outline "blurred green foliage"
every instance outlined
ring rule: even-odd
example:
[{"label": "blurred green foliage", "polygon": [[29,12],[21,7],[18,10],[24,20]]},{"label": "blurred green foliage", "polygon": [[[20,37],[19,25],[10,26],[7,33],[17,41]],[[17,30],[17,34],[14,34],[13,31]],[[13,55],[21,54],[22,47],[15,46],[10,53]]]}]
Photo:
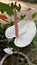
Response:
[{"label": "blurred green foliage", "polygon": [[17,5],[16,1],[13,5],[13,3],[11,3],[11,7],[9,4],[3,3],[0,2],[0,11],[3,13],[6,11],[7,14],[11,16],[12,15],[14,14],[13,10],[15,7],[17,11],[20,11],[21,9],[21,5],[19,3],[17,7]]},{"label": "blurred green foliage", "polygon": [[34,19],[37,15],[37,13],[36,11],[33,15],[32,13],[32,18]]},{"label": "blurred green foliage", "polygon": [[35,22],[36,28],[36,34],[33,40],[32,45],[32,49],[33,51],[37,51],[37,20],[33,21]]}]

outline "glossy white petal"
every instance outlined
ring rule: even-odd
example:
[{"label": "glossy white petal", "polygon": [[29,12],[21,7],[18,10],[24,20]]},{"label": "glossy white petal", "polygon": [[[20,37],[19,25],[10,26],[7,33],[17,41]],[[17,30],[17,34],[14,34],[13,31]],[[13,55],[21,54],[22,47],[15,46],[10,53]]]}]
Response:
[{"label": "glossy white petal", "polygon": [[12,53],[13,55],[13,52],[11,48],[6,48],[5,47],[4,52],[11,55]]},{"label": "glossy white petal", "polygon": [[[31,22],[23,20],[19,22],[18,25],[19,37],[20,35],[21,34],[26,31],[28,26],[31,25]],[[13,26],[15,25],[11,26],[8,28],[7,29],[5,33],[5,36],[9,39],[14,38],[12,37],[16,37],[15,34],[15,26]]]}]

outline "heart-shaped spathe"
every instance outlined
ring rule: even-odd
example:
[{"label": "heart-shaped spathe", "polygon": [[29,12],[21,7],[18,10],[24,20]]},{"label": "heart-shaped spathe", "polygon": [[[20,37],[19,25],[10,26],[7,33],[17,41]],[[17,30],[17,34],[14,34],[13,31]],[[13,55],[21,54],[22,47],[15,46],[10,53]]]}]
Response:
[{"label": "heart-shaped spathe", "polygon": [[22,21],[18,23],[18,27],[19,35],[17,38],[15,35],[15,25],[11,26],[6,30],[5,35],[8,39],[10,39],[14,37],[16,37],[15,41],[14,42],[15,45],[19,47],[24,47],[30,44],[34,37],[36,33],[36,27],[34,22],[29,20],[25,21],[26,20],[22,20]]}]

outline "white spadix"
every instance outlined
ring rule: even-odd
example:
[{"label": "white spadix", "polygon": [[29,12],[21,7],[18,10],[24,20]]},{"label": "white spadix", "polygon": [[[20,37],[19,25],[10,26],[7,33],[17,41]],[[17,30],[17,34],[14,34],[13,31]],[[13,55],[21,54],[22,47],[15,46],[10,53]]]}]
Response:
[{"label": "white spadix", "polygon": [[6,30],[5,35],[8,39],[10,39],[14,37],[16,37],[16,38],[14,42],[15,45],[19,47],[24,47],[30,44],[34,37],[36,33],[36,27],[34,22],[29,20],[26,21],[24,20],[20,21],[18,24],[18,28],[19,36],[17,38],[15,34],[15,25],[11,26]]}]

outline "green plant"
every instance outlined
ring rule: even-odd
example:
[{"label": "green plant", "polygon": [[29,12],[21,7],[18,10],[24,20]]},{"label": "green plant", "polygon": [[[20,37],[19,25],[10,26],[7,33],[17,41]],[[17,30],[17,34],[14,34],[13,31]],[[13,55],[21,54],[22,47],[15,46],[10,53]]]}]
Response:
[{"label": "green plant", "polygon": [[32,13],[32,18],[34,19],[36,17],[37,13],[36,11],[33,15]]},{"label": "green plant", "polygon": [[13,22],[9,22],[11,23],[5,24],[0,23],[0,45],[2,46],[6,45],[7,47],[8,43],[8,40],[5,36],[5,31],[9,26],[13,25]]},{"label": "green plant", "polygon": [[21,5],[19,3],[18,7],[16,1],[14,5],[12,2],[10,7],[9,4],[1,3],[0,1],[0,11],[3,13],[6,11],[7,14],[11,16],[12,15],[14,14],[13,9],[16,8],[18,12],[19,11],[21,10]]},{"label": "green plant", "polygon": [[15,4],[11,3],[11,9],[13,10],[15,7],[17,11],[20,11],[21,9],[21,5],[19,3],[18,7],[16,1]]},{"label": "green plant", "polygon": [[35,22],[36,28],[36,34],[34,39],[33,40],[32,45],[32,49],[33,51],[37,51],[37,20],[33,21]]}]

